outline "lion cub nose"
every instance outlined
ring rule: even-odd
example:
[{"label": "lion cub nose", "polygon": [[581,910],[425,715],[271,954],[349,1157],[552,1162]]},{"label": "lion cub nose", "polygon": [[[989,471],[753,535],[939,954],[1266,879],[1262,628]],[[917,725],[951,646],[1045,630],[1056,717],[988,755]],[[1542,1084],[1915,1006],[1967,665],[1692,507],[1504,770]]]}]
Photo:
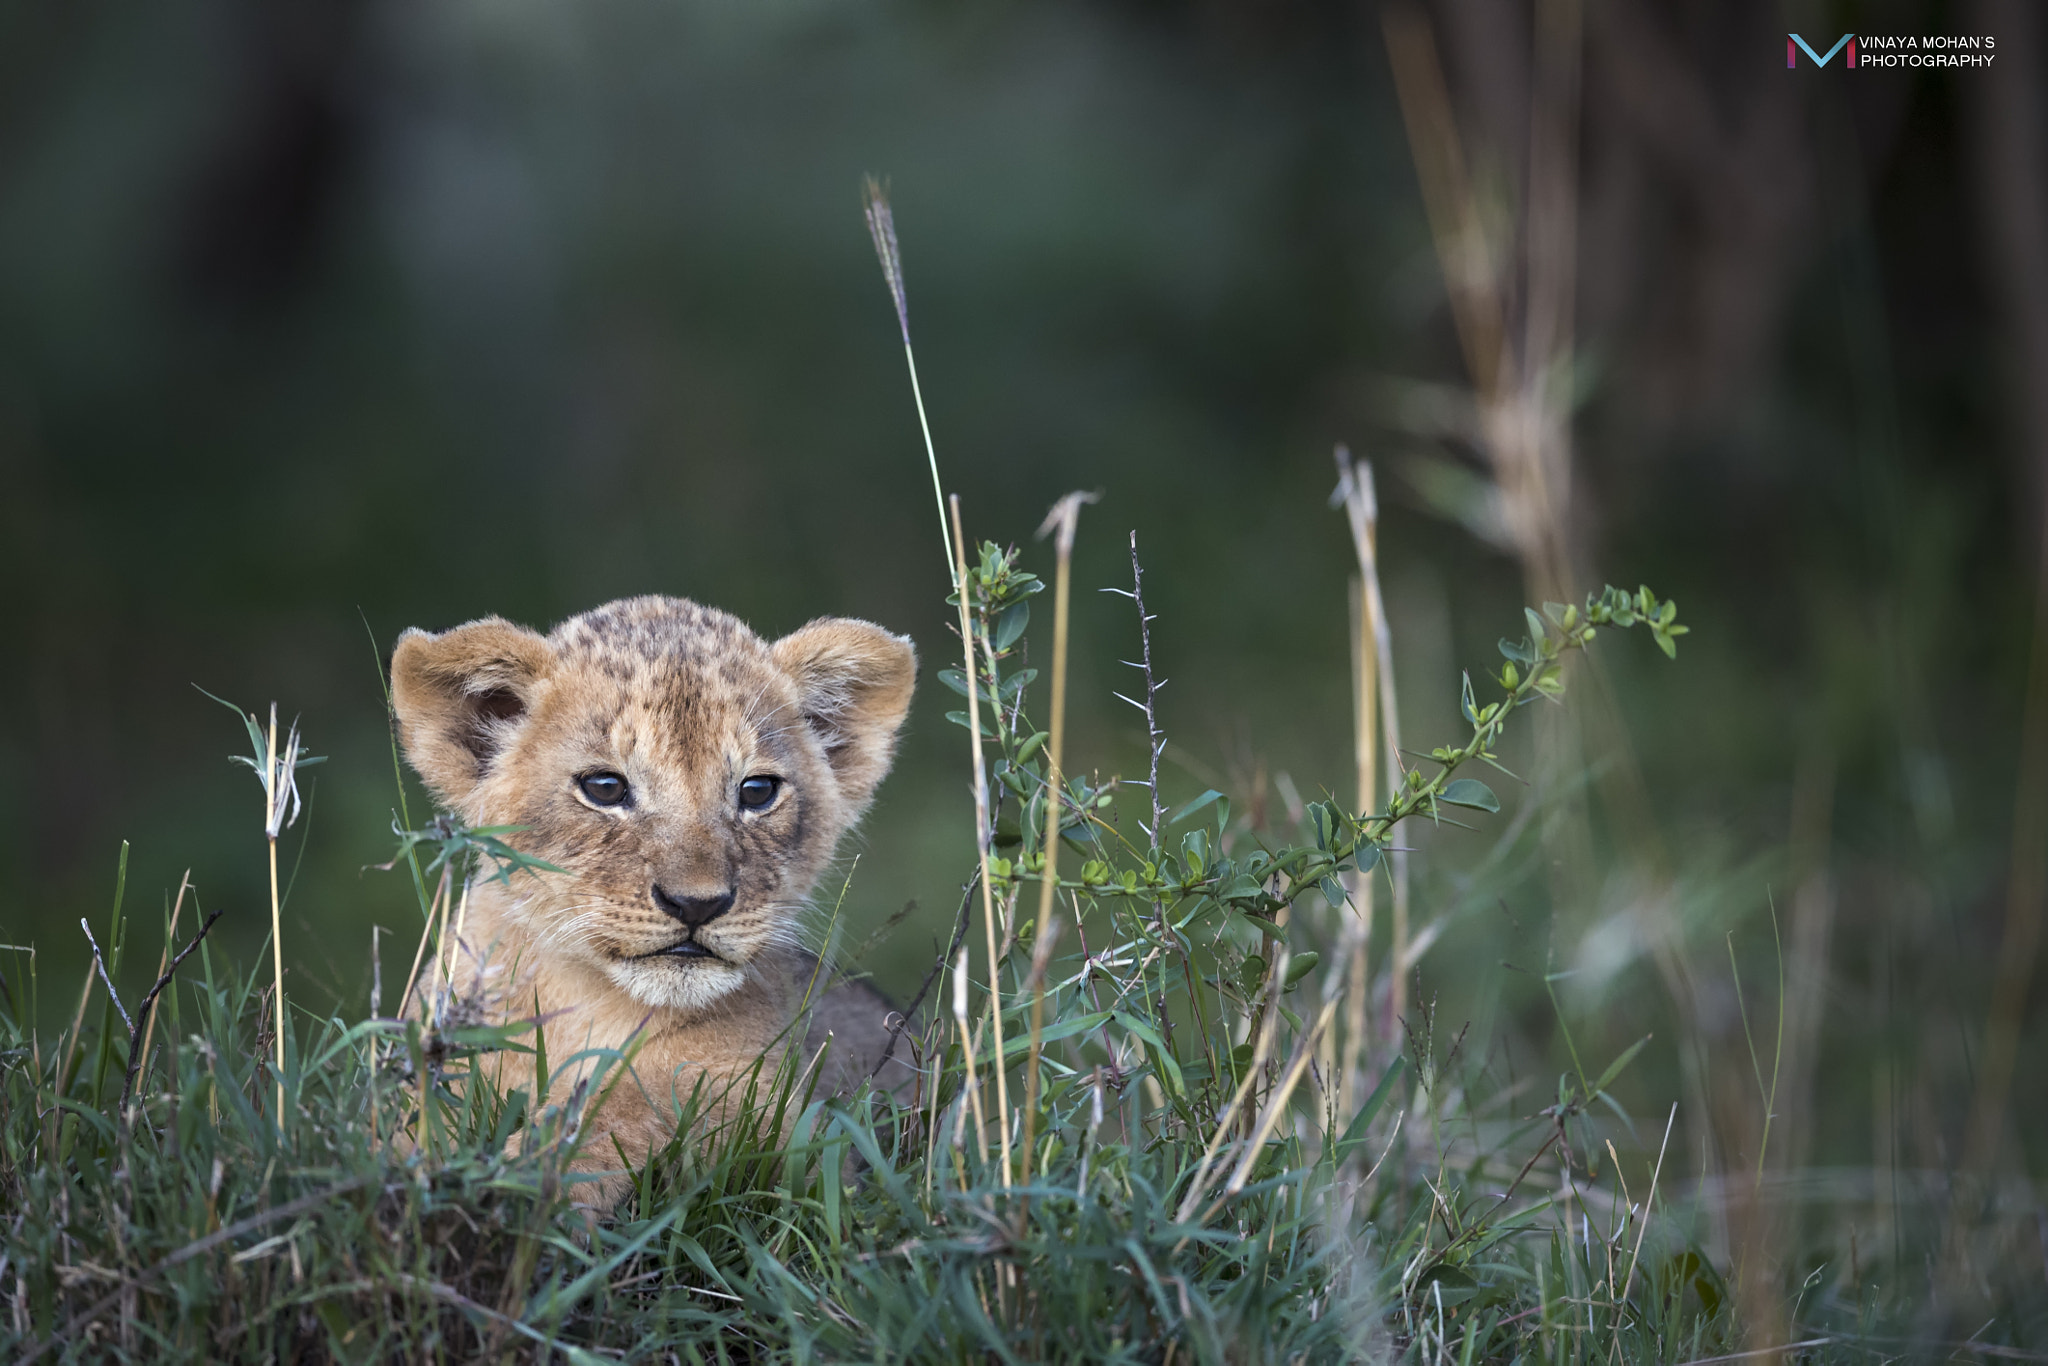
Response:
[{"label": "lion cub nose", "polygon": [[673,894],[656,883],[652,889],[653,899],[662,910],[693,929],[703,926],[729,910],[734,903],[734,892],[729,888],[711,896],[694,896]]}]

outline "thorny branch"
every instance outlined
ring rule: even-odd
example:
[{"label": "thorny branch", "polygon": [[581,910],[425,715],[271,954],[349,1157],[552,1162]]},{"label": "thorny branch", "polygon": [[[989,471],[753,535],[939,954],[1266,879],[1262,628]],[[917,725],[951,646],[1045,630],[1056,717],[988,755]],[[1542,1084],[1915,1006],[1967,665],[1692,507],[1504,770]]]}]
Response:
[{"label": "thorny branch", "polygon": [[[1157,679],[1153,666],[1149,626],[1156,618],[1146,612],[1142,594],[1142,569],[1136,548],[1136,532],[1132,529],[1129,540],[1134,587],[1127,593],[1115,588],[1102,590],[1129,597],[1137,610],[1142,654],[1139,661],[1124,661],[1126,666],[1141,670],[1146,690],[1142,704],[1120,692],[1114,695],[1138,709],[1146,716],[1149,768],[1146,785],[1150,796],[1150,824],[1144,826],[1155,862],[1160,852],[1164,813],[1159,787],[1159,761],[1167,742],[1157,720],[1157,693],[1167,680]],[[1157,930],[1163,944],[1176,942],[1168,922],[1166,900],[1154,898],[1153,907]],[[1161,1027],[1170,1049],[1173,1036],[1173,1024],[1162,999],[1159,1015]],[[1200,998],[1194,989],[1192,969],[1184,952],[1180,958],[1199,1017],[1201,1012]]]},{"label": "thorny branch", "polygon": [[1136,532],[1130,532],[1131,561],[1133,576],[1133,590],[1126,594],[1117,589],[1102,590],[1130,597],[1136,606],[1141,633],[1141,661],[1124,661],[1126,666],[1141,670],[1145,681],[1145,701],[1141,704],[1119,692],[1118,698],[1136,707],[1145,715],[1148,734],[1149,775],[1146,785],[1151,796],[1150,809],[1151,819],[1145,830],[1155,851],[1159,848],[1163,811],[1158,785],[1159,763],[1166,742],[1157,722],[1156,695],[1166,682],[1155,678],[1151,653],[1149,626],[1156,618],[1146,613],[1142,597],[1142,571],[1136,549]]}]

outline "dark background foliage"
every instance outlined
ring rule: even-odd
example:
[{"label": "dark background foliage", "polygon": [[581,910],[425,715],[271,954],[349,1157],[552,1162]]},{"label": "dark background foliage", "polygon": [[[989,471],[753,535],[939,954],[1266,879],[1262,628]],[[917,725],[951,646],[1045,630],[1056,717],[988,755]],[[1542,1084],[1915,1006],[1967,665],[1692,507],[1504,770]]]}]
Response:
[{"label": "dark background foliage", "polygon": [[[1145,555],[1178,789],[1215,785],[1283,820],[1277,777],[1348,796],[1347,536],[1326,502],[1339,439],[1380,463],[1386,570],[1409,744],[1450,737],[1459,667],[1484,664],[1524,597],[1520,565],[1504,551],[1376,8],[1334,4],[418,5],[228,1],[177,6],[14,6],[0,14],[0,558],[10,654],[0,678],[0,939],[38,945],[45,1014],[63,1013],[83,959],[77,917],[105,918],[120,840],[132,841],[131,905],[150,909],[186,868],[250,962],[265,930],[258,792],[226,759],[240,728],[190,685],[297,714],[325,767],[285,860],[302,860],[284,921],[299,999],[363,1009],[371,923],[416,933],[410,888],[363,867],[387,858],[394,785],[377,669],[398,631],[497,613],[540,626],[625,593],[677,592],[731,609],[771,636],[821,613],[859,614],[916,636],[927,668],[899,765],[865,831],[845,907],[858,926],[920,903],[873,965],[887,988],[913,984],[951,910],[970,850],[962,745],[930,673],[952,656],[932,500],[890,308],[859,213],[860,174],[890,175],[938,456],[976,535],[1024,541],[1060,493],[1102,489],[1081,523],[1073,749],[1113,772],[1142,752],[1133,716],[1110,698],[1135,639],[1128,605],[1091,590],[1128,584],[1128,532]],[[1678,1036],[1692,1034],[1711,1065],[1742,1040],[1722,936],[1770,959],[1770,897],[1817,929],[1791,989],[1820,1014],[1802,1126],[1832,1161],[1942,1166],[1957,1144],[2005,909],[2044,457],[2043,241],[2024,230],[2042,180],[2038,24],[2027,4],[1607,3],[1585,9],[1571,542],[1586,574],[1675,596],[1694,629],[1676,669],[1620,640],[1604,656],[1630,766],[1644,777],[1640,810],[1599,815],[1601,873],[1575,901],[1525,856],[1474,911],[1447,879],[1418,906],[1463,909],[1418,969],[1419,995],[1548,1048],[1547,1005],[1501,961],[1575,960],[1592,970],[1572,1004],[1620,1041],[1661,1029],[1639,1097],[1656,1112],[1678,1093]],[[1478,183],[1509,210],[1525,198],[1533,22],[1525,7],[1439,0],[1428,9]],[[1996,33],[1991,72],[1784,69],[1784,29]],[[1476,861],[1491,837],[1450,833],[1429,846],[1442,869]],[[1694,965],[1688,1000],[1650,962],[1662,934]]]}]

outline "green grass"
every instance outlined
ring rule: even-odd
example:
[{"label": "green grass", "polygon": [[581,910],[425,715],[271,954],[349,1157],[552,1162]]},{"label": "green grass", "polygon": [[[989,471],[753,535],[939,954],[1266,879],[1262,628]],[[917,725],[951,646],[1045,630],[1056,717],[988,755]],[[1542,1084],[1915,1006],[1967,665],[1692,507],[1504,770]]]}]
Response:
[{"label": "green grass", "polygon": [[[153,1028],[106,987],[147,937],[120,901],[97,936],[110,961],[80,986],[76,1028],[38,1031],[39,982],[32,954],[15,955],[0,1013],[0,1357],[10,1360],[1256,1361],[1667,1362],[1710,1360],[1798,1341],[1801,1361],[1946,1358],[1964,1336],[2023,1360],[2043,1339],[2042,1295],[2008,1241],[2026,1221],[1992,1216],[1965,1231],[1900,1218],[1850,1275],[1811,1259],[1761,1154],[1709,1179],[1664,1123],[1629,1117],[1612,1089],[1639,1051],[1587,1057],[1559,1006],[1568,1059],[1555,1083],[1502,1080],[1482,1043],[1441,1027],[1426,1003],[1397,1025],[1382,1020],[1386,973],[1371,978],[1367,1033],[1346,1026],[1345,877],[1383,875],[1402,822],[1486,819],[1499,803],[1476,778],[1511,719],[1563,691],[1565,657],[1615,627],[1646,623],[1669,654],[1678,629],[1668,603],[1613,591],[1529,620],[1488,702],[1467,685],[1468,738],[1444,748],[1377,813],[1309,803],[1292,844],[1263,840],[1214,793],[1168,814],[1142,786],[1066,768],[1057,807],[1020,657],[1036,579],[991,545],[967,574],[977,677],[950,680],[986,708],[996,975],[974,960],[904,1041],[921,1068],[915,1095],[817,1096],[797,1058],[753,1078],[729,1128],[710,1131],[694,1100],[612,1218],[589,1217],[569,1166],[589,1103],[632,1059],[609,1056],[569,1104],[534,1114],[526,1094],[499,1095],[474,1069],[490,1049],[547,1047],[529,1028],[313,1015],[289,1001],[282,1076],[273,1075],[273,1006],[262,969],[230,966],[199,941],[160,994]],[[431,843],[455,870],[509,853],[496,837],[444,824],[406,847],[426,917],[436,880],[417,861]],[[1069,847],[1049,924],[1036,923],[1048,828]],[[1776,1087],[1769,1018],[1751,986],[1755,1085]],[[998,1114],[996,1022],[1001,1020],[1011,1113]],[[1972,1298],[1995,1306],[1983,1328],[1950,1308]],[[184,926],[166,957],[190,947],[197,907]]]}]

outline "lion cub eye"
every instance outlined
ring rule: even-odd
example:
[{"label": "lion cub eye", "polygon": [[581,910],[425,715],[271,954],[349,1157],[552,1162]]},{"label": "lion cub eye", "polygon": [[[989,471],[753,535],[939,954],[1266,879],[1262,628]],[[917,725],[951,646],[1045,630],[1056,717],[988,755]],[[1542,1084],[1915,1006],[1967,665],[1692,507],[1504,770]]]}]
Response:
[{"label": "lion cub eye", "polygon": [[629,790],[627,782],[621,775],[611,772],[600,772],[581,777],[578,786],[582,794],[594,804],[603,807],[619,806],[626,801]]},{"label": "lion cub eye", "polygon": [[781,786],[781,779],[771,776],[757,775],[743,779],[738,791],[740,805],[744,810],[756,811],[764,809],[773,802]]}]

